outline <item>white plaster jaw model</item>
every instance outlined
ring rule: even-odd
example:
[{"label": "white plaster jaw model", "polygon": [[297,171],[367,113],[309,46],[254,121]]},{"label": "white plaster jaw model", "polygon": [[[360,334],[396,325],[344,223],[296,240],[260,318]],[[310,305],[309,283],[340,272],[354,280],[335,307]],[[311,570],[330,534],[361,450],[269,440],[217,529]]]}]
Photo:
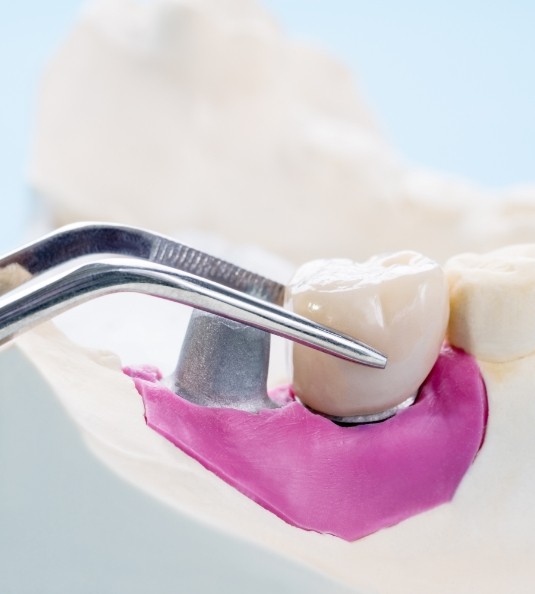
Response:
[{"label": "white plaster jaw model", "polygon": [[[265,246],[295,261],[343,254],[356,259],[394,249],[415,249],[440,261],[465,249],[487,250],[512,241],[534,241],[533,191],[511,193],[507,204],[470,185],[406,167],[384,141],[352,87],[349,75],[330,59],[287,42],[253,2],[182,2],[167,0],[148,5],[126,0],[112,0],[91,7],[52,63],[43,82],[31,176],[34,186],[49,199],[59,223],[82,218],[110,219],[170,231],[186,225]],[[535,408],[535,356],[529,329],[535,316],[531,299],[532,247],[477,258],[455,257],[446,266],[451,284],[450,341],[478,356],[488,391],[489,417],[485,444],[451,502],[353,543],[292,527],[234,490],[145,426],[140,398],[115,357],[77,347],[49,324],[19,338],[18,344],[50,384],[98,456],[124,478],[174,508],[226,532],[261,545],[325,573],[362,593],[415,594],[531,593],[534,581],[535,529],[533,472]],[[506,266],[525,271],[512,278],[498,272]],[[324,204],[331,204],[332,219],[326,221]],[[236,212],[248,213],[246,225]]]},{"label": "white plaster jaw model", "polygon": [[41,90],[30,175],[34,187],[48,200],[58,224],[78,220],[106,220],[139,225],[168,233],[191,227],[228,237],[242,244],[255,243],[297,263],[316,258],[348,256],[359,260],[387,251],[414,249],[438,261],[465,250],[485,251],[505,244],[535,241],[535,189],[529,188],[490,193],[465,182],[407,166],[379,132],[373,116],[356,91],[350,72],[323,54],[288,40],[255,1],[188,0],[159,0],[148,3],[131,0],[111,0],[91,4],[46,71]]},{"label": "white plaster jaw model", "polygon": [[[436,508],[352,543],[333,537],[294,528],[234,490],[146,426],[141,401],[130,380],[123,375],[118,359],[100,352],[81,349],[65,338],[50,324],[19,337],[18,345],[46,378],[98,456],[122,477],[183,513],[194,517],[230,534],[252,541],[289,558],[316,568],[359,592],[404,593],[425,592],[439,594],[483,592],[501,594],[505,591],[529,593],[534,577],[531,560],[535,552],[534,521],[532,501],[535,490],[535,479],[530,469],[535,450],[532,428],[535,416],[532,388],[535,378],[534,355],[528,353],[506,363],[480,362],[489,397],[489,416],[485,443],[451,503]],[[511,296],[499,304],[475,282],[468,287],[462,300],[452,307],[453,318],[460,312],[464,333],[475,337],[471,345],[477,351],[479,334],[472,332],[469,317],[463,315],[463,303],[488,295],[487,307],[495,321],[503,317],[503,304],[515,299],[518,287],[515,283],[504,283],[501,288]],[[519,312],[527,321],[533,317],[533,309]],[[456,269],[454,258],[448,265],[450,276]],[[496,328],[496,344],[501,343],[500,324]]]}]

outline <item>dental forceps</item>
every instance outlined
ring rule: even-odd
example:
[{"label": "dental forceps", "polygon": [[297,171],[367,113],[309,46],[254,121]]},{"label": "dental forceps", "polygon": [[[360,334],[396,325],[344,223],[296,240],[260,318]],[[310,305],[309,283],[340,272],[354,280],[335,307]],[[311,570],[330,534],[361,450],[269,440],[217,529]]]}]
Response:
[{"label": "dental forceps", "polygon": [[[0,298],[0,340],[6,340],[21,331],[94,297],[115,292],[129,291],[149,294],[178,302],[255,327],[350,361],[381,368],[386,365],[386,357],[368,345],[282,308],[285,286],[276,282],[158,234],[122,225],[83,223],[64,227],[1,258],[0,268],[17,263],[34,275],[32,282],[16,288]],[[73,263],[68,269],[41,281],[36,276],[65,263]],[[76,265],[78,257],[114,255],[122,258],[103,258]]]},{"label": "dental forceps", "polygon": [[[173,382],[176,391],[197,402],[218,406],[232,406],[236,400],[250,400],[251,391],[258,393],[258,399],[252,398],[251,408],[266,405],[265,383],[269,353],[269,334],[275,334],[337,357],[376,368],[385,368],[387,357],[364,343],[284,309],[284,285],[276,282],[158,234],[132,227],[112,224],[82,223],[64,227],[1,258],[0,268],[17,263],[32,274],[32,279],[0,297],[0,341],[8,340],[17,334],[68,309],[98,296],[119,292],[137,292],[172,300],[195,308]],[[221,380],[220,365],[208,379],[205,370],[208,362],[213,368],[214,352],[204,362],[203,371],[199,371],[200,347],[207,342],[227,358],[227,369]],[[239,371],[241,360],[246,360],[246,375],[257,377],[248,383]],[[256,364],[252,359],[257,353],[261,360]],[[232,396],[233,389],[241,394]],[[237,387],[237,377],[242,387]]]}]

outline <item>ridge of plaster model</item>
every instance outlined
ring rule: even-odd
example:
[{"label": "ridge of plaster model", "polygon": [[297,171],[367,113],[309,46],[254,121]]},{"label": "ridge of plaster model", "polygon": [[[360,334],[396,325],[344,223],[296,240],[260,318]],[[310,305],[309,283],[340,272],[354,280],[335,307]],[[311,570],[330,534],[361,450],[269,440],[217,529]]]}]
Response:
[{"label": "ridge of plaster model", "polygon": [[535,187],[488,191],[472,183],[408,165],[391,146],[361,96],[347,68],[325,54],[289,39],[255,0],[224,1],[218,0],[112,0],[90,3],[46,69],[40,90],[30,177],[32,184],[47,200],[57,224],[81,220],[105,220],[134,224],[168,233],[189,227],[230,238],[240,244],[255,243],[297,264],[314,258],[343,257],[362,259],[386,251],[413,249],[443,263],[446,257],[468,250],[484,251],[510,243],[535,241]]}]

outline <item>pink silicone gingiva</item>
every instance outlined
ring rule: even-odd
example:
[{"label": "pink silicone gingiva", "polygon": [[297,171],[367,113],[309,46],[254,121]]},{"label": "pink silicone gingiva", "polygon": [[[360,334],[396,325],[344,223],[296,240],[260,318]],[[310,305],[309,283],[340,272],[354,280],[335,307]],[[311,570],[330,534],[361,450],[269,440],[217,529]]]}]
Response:
[{"label": "pink silicone gingiva", "polygon": [[355,540],[452,499],[459,484],[475,458],[484,436],[487,412],[485,387],[475,360],[465,353],[445,347],[421,389],[416,404],[388,420],[377,424],[343,427],[309,411],[291,398],[289,389],[279,390],[277,396],[288,401],[284,407],[255,414],[231,409],[219,409],[200,407],[183,400],[158,383],[159,375],[154,369],[128,370],[143,398],[148,425],[234,487],[290,524],[303,529],[332,534],[350,541]]}]

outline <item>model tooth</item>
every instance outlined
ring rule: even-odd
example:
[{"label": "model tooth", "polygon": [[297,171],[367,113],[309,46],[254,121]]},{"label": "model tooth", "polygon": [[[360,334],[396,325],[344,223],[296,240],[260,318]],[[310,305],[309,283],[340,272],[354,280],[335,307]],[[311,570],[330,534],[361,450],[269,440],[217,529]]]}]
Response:
[{"label": "model tooth", "polygon": [[390,255],[374,257],[363,264],[344,259],[314,261],[301,267],[288,287],[288,305],[296,312],[374,346],[388,356],[388,364],[384,371],[344,361],[296,344],[293,348],[293,388],[300,400],[315,410],[334,416],[351,416],[377,414],[395,406],[415,394],[432,367],[439,353],[445,334],[448,318],[448,298],[447,283],[442,269],[433,261],[415,252],[406,251]]},{"label": "model tooth", "polygon": [[535,352],[535,244],[511,246],[482,255],[474,254],[462,254],[447,261],[446,269],[450,290],[451,317],[448,329],[449,342],[483,360],[494,362],[509,361]]}]

